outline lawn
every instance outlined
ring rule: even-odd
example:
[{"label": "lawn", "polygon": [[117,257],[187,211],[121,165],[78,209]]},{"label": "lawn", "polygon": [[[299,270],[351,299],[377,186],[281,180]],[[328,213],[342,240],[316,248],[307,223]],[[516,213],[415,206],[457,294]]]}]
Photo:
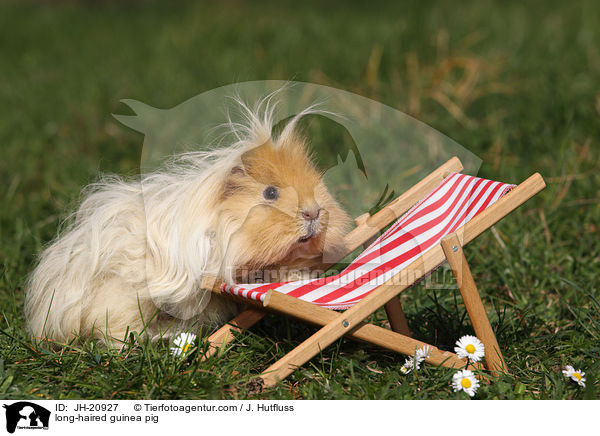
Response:
[{"label": "lawn", "polygon": [[[600,4],[593,2],[475,2],[462,4],[415,2],[396,5],[372,2],[361,9],[359,3],[276,2],[260,5],[243,1],[211,3],[97,2],[55,2],[4,1],[0,7],[0,235],[0,398],[230,399],[239,398],[320,399],[448,399],[469,398],[450,389],[453,370],[428,366],[407,376],[400,375],[403,356],[340,339],[284,382],[259,394],[252,391],[251,378],[314,332],[313,328],[272,315],[238,337],[235,345],[206,362],[199,361],[199,350],[183,361],[168,355],[169,343],[143,344],[118,354],[88,343],[54,352],[33,344],[24,332],[23,305],[25,281],[41,248],[56,235],[60,224],[77,202],[81,188],[102,173],[138,174],[143,136],[118,124],[110,114],[128,112],[119,100],[130,97],[160,108],[169,108],[201,92],[234,82],[267,79],[294,79],[341,88],[386,103],[438,129],[484,160],[479,176],[516,183],[538,170],[549,186],[535,198],[467,247],[468,257],[511,372],[479,388],[476,399],[599,399],[600,343]],[[457,290],[432,291],[419,286],[403,294],[402,300],[415,337],[450,350],[458,337],[472,332]],[[561,368],[567,363],[586,371],[587,385],[584,389],[562,377]],[[377,313],[373,321],[384,325],[383,313]]]}]

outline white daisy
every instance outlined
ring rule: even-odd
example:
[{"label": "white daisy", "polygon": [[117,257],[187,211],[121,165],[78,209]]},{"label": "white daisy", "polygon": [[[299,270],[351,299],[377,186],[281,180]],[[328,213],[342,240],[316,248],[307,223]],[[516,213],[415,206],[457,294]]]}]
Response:
[{"label": "white daisy", "polygon": [[462,390],[467,393],[470,397],[474,396],[479,386],[479,382],[475,377],[473,372],[469,370],[461,370],[454,374],[452,381],[453,387],[455,392]]},{"label": "white daisy", "polygon": [[478,362],[484,357],[485,353],[485,349],[484,345],[477,337],[469,335],[465,335],[459,339],[456,343],[455,351],[459,358],[467,358],[473,362]]},{"label": "white daisy", "polygon": [[414,369],[414,370],[418,370],[420,367],[420,362],[412,357],[408,357],[403,365],[400,369],[401,372],[405,375],[409,373]]},{"label": "white daisy", "polygon": [[426,345],[421,348],[416,350],[415,357],[416,360],[420,363],[424,361],[425,359],[429,358],[433,350],[432,346]]},{"label": "white daisy", "polygon": [[572,366],[568,365],[566,365],[562,372],[563,372],[564,376],[570,378],[578,384],[583,387],[585,387],[585,383],[586,379],[584,377],[585,373],[580,370],[575,370]]},{"label": "white daisy", "polygon": [[409,356],[405,361],[404,365],[399,369],[405,375],[411,372],[413,369],[416,370],[420,369],[421,363],[430,356],[433,350],[431,346],[427,345],[415,350],[415,356]]},{"label": "white daisy", "polygon": [[175,346],[170,349],[172,355],[179,356],[188,352],[193,346],[194,342],[196,338],[196,335],[192,333],[181,333],[174,339],[173,343]]}]

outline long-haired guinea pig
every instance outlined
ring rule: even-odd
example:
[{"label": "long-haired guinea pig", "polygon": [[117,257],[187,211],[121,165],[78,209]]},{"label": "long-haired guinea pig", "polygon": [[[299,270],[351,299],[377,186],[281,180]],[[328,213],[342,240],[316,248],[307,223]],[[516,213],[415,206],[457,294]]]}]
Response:
[{"label": "long-haired guinea pig", "polygon": [[77,339],[94,339],[116,347],[132,330],[142,333],[153,340],[225,322],[238,311],[237,304],[201,288],[202,277],[215,276],[231,284],[244,272],[269,269],[292,271],[319,265],[327,259],[337,259],[344,248],[343,240],[350,219],[328,191],[308,152],[305,142],[295,131],[297,121],[306,111],[291,119],[278,136],[272,134],[272,111],[268,105],[247,113],[247,125],[236,127],[237,143],[208,152],[182,154],[165,169],[143,176],[141,180],[125,181],[117,177],[106,178],[88,187],[70,225],[43,252],[28,284],[25,306],[28,328],[32,336],[61,344]]}]

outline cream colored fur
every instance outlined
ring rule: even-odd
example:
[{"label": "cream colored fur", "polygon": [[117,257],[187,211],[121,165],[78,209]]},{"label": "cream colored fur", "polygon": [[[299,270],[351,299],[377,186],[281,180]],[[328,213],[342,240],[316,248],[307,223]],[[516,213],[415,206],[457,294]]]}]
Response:
[{"label": "cream colored fur", "polygon": [[[111,175],[84,190],[83,199],[70,224],[42,253],[28,283],[25,307],[28,328],[33,337],[47,339],[60,344],[80,338],[92,338],[117,347],[129,331],[136,331],[154,340],[184,331],[193,331],[225,322],[239,310],[230,301],[199,289],[203,275],[217,275],[230,282],[234,281],[240,268],[303,267],[311,263],[322,252],[340,250],[349,219],[327,191],[309,158],[303,141],[294,132],[297,121],[306,114],[314,111],[310,108],[292,119],[277,138],[271,136],[274,105],[270,97],[260,101],[252,111],[241,102],[247,123],[230,124],[237,138],[235,144],[208,152],[189,153],[179,156],[166,168],[131,182]],[[312,227],[318,226],[318,234],[307,242],[298,242],[308,227],[299,215],[307,207],[320,207],[323,211]],[[268,184],[281,185],[280,198],[274,202],[266,202],[261,194]]]}]

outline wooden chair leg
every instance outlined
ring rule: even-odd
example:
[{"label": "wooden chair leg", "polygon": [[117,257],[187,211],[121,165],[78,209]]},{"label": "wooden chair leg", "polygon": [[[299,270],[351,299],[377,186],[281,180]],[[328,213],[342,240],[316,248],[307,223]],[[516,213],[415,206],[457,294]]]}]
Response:
[{"label": "wooden chair leg", "polygon": [[441,244],[457,282],[463,300],[477,336],[483,343],[485,347],[485,358],[488,369],[493,372],[506,372],[507,368],[503,358],[495,335],[493,331],[473,278],[458,236],[454,233],[442,239]]},{"label": "wooden chair leg", "polygon": [[266,314],[266,312],[253,308],[245,310],[242,312],[228,323],[219,329],[208,338],[210,346],[202,358],[203,361],[214,355],[219,349],[233,340],[234,336],[232,333],[234,331],[239,332],[249,328],[262,319]]},{"label": "wooden chair leg", "polygon": [[399,297],[393,297],[389,302],[384,305],[385,309],[392,331],[402,334],[406,336],[412,336],[410,329],[409,329],[407,321],[400,302]]}]

